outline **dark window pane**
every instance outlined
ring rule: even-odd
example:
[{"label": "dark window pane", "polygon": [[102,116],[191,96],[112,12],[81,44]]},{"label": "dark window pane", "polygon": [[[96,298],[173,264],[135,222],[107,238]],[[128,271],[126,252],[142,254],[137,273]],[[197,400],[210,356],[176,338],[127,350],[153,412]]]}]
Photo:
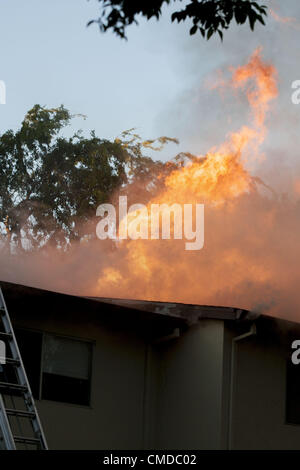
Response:
[{"label": "dark window pane", "polygon": [[39,389],[40,379],[41,363],[42,341],[42,333],[26,330],[16,329],[15,334],[22,358],[26,372],[34,398],[39,398]]},{"label": "dark window pane", "polygon": [[42,398],[51,400],[83,405],[89,405],[90,385],[91,344],[87,342],[59,336],[55,335],[45,334],[43,346],[43,356],[42,367],[43,371],[42,390]]},{"label": "dark window pane", "polygon": [[287,379],[286,402],[286,422],[293,424],[300,424],[300,365],[295,365],[289,360],[287,364]]},{"label": "dark window pane", "polygon": [[85,405],[89,405],[89,401],[90,385],[89,380],[80,379],[43,372],[42,389],[42,399],[46,399],[50,400],[70,403],[75,404]]},{"label": "dark window pane", "polygon": [[90,359],[91,349],[90,344],[84,341],[75,340],[71,338],[62,337],[54,335],[47,334],[44,336],[43,353],[43,372],[69,377],[88,380],[89,379]]}]

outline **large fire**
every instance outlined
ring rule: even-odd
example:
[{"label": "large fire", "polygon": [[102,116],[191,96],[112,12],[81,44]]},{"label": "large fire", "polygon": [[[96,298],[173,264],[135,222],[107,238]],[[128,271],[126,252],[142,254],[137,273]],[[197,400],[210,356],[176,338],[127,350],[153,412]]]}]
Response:
[{"label": "large fire", "polygon": [[[239,131],[232,133],[219,148],[210,150],[205,156],[201,155],[186,166],[176,169],[166,178],[164,190],[147,204],[173,204],[204,203],[206,207],[206,245],[203,252],[190,254],[183,251],[183,245],[174,241],[137,240],[127,241],[110,266],[103,269],[96,286],[91,286],[94,294],[102,292],[106,295],[203,303],[220,302],[211,292],[217,293],[225,288],[228,281],[234,279],[227,288],[232,290],[243,277],[241,271],[246,270],[251,279],[263,282],[268,279],[268,270],[264,267],[256,264],[249,253],[239,250],[240,243],[224,243],[227,237],[226,227],[232,223],[232,219],[247,201],[247,196],[253,189],[253,179],[244,166],[248,157],[257,158],[259,144],[263,142],[266,133],[265,120],[270,101],[276,97],[277,91],[274,68],[261,60],[260,50],[256,50],[246,65],[233,70],[231,86],[235,88],[245,88],[252,115],[252,127],[243,126]],[[133,223],[136,214],[128,216],[127,224]],[[229,229],[241,233],[237,224]],[[118,256],[122,256],[119,264]]]},{"label": "large fire", "polygon": [[[231,70],[231,80],[218,85],[246,95],[250,110],[250,123],[227,136],[225,142],[172,171],[165,179],[160,195],[155,194],[148,204],[186,204],[205,203],[205,236],[204,249],[197,251],[186,251],[182,240],[124,240],[112,251],[110,241],[97,241],[73,247],[69,255],[61,256],[51,253],[44,259],[38,254],[32,254],[26,259],[18,259],[18,266],[8,259],[1,268],[1,278],[84,295],[180,302],[199,304],[225,305],[256,310],[277,315],[296,316],[299,308],[299,287],[300,278],[298,266],[300,251],[298,236],[300,229],[300,217],[297,203],[279,198],[265,188],[260,180],[250,174],[249,165],[253,160],[257,161],[262,157],[260,147],[266,137],[267,117],[271,102],[277,97],[276,71],[274,67],[263,62],[259,48],[253,54],[247,64]],[[300,185],[295,184],[295,194],[299,193]],[[126,222],[131,223],[135,217],[131,214]]]}]

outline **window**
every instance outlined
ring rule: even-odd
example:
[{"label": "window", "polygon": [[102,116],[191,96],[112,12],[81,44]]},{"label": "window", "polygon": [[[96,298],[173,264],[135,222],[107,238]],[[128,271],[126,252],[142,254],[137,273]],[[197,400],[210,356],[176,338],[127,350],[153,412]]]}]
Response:
[{"label": "window", "polygon": [[69,403],[83,405],[89,405],[90,401],[90,389],[91,355],[92,352],[91,343],[61,336],[23,330],[16,330],[17,339],[25,367],[34,397],[40,399],[44,399]]},{"label": "window", "polygon": [[90,345],[86,342],[49,335],[44,335],[43,350],[42,381],[42,398],[52,400],[89,405],[89,390],[90,386],[89,382],[90,370]]},{"label": "window", "polygon": [[300,365],[294,365],[289,358],[287,362],[287,367],[286,390],[286,422],[292,424],[296,424],[300,425]]}]

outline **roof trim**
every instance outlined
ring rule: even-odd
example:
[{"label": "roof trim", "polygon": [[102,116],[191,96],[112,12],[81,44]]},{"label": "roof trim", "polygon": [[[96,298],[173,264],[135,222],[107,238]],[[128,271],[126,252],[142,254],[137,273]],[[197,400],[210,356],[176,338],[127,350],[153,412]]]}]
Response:
[{"label": "roof trim", "polygon": [[95,297],[90,297],[91,299],[120,306],[147,312],[151,312],[156,314],[183,319],[189,324],[193,324],[196,323],[202,319],[214,319],[228,321],[253,321],[259,317],[259,313],[243,309],[232,307],[205,305],[190,304],[171,302],[150,301],[144,300]]},{"label": "roof trim", "polygon": [[127,309],[131,309],[146,313],[150,313],[162,317],[167,317],[183,321],[189,325],[194,324],[203,319],[213,319],[227,321],[254,321],[261,315],[258,313],[233,307],[218,306],[189,304],[172,302],[151,301],[134,299],[125,299],[101,297],[96,297],[82,296],[49,290],[39,288],[0,280],[0,287],[19,290],[29,291],[33,294],[39,295],[48,294],[52,294],[66,296],[72,298],[77,298],[84,299],[105,304],[110,304]]}]

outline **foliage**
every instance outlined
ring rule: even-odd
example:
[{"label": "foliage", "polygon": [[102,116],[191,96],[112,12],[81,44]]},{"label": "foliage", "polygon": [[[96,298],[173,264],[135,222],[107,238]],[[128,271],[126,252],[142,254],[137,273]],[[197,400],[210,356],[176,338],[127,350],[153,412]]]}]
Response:
[{"label": "foliage", "polygon": [[110,141],[98,138],[93,131],[87,139],[79,131],[67,139],[61,132],[70,122],[73,116],[62,106],[55,109],[49,109],[36,105],[26,115],[19,130],[15,131],[9,130],[0,136],[0,232],[8,247],[22,250],[39,249],[49,243],[64,249],[73,241],[87,234],[88,223],[95,215],[98,205],[109,200],[117,189],[124,188],[135,180],[143,182],[158,173],[163,164],[143,156],[143,149],[160,149],[166,142],[175,140],[164,137],[151,141],[142,141],[138,135],[133,133],[133,129],[123,132],[120,138]]},{"label": "foliage", "polygon": [[[189,34],[194,35],[198,30],[207,40],[217,32],[222,40],[223,38],[223,31],[228,29],[231,22],[234,18],[238,25],[244,24],[248,19],[252,31],[257,21],[264,25],[264,16],[266,16],[267,7],[259,4],[255,1],[245,0],[190,0],[182,9],[174,12],[171,17],[172,22],[176,21],[179,22],[189,19],[192,23]],[[153,0],[145,2],[130,0],[98,0],[101,5],[102,14],[98,19],[89,21],[88,25],[97,22],[102,32],[112,29],[112,31],[122,38],[126,38],[125,29],[133,23],[137,23],[137,18],[139,15],[148,19],[153,17],[160,18],[163,6],[176,2],[178,0]]]}]

